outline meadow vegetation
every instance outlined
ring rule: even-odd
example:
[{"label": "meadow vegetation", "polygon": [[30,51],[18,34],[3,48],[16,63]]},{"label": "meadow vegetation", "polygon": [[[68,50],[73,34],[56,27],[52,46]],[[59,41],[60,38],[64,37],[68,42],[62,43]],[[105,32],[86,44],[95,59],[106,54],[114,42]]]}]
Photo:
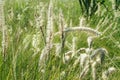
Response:
[{"label": "meadow vegetation", "polygon": [[120,4],[119,0],[105,0],[96,0],[95,4],[94,3],[95,0],[91,0],[89,6],[87,6],[88,2],[82,3],[80,6],[79,1],[88,1],[86,0],[0,0],[0,80],[119,80],[120,78],[119,73],[120,75]]}]

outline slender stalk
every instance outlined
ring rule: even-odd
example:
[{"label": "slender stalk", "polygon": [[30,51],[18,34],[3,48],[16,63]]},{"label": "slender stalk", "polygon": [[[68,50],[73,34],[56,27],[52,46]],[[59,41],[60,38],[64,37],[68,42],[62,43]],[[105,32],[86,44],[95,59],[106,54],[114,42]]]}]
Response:
[{"label": "slender stalk", "polygon": [[6,38],[7,34],[7,30],[6,32],[7,28],[5,25],[4,12],[4,1],[0,1],[0,25],[2,28],[2,51],[4,59],[5,60],[6,53],[7,43],[7,36]]},{"label": "slender stalk", "polygon": [[72,53],[73,51],[72,56],[73,57],[74,57],[76,53],[76,37],[73,37],[72,42]]},{"label": "slender stalk", "polygon": [[82,80],[88,72],[89,70],[89,65],[86,65],[82,71],[80,75],[80,79]]},{"label": "slender stalk", "polygon": [[60,33],[61,37],[60,35],[61,43],[61,49],[62,47],[61,51],[63,52],[65,39],[65,34],[63,30],[64,30],[64,20],[61,8],[60,10],[59,17],[59,25]]},{"label": "slender stalk", "polygon": [[93,62],[91,66],[92,66],[92,74],[93,80],[96,80],[97,76],[96,78],[96,66],[97,62]]}]

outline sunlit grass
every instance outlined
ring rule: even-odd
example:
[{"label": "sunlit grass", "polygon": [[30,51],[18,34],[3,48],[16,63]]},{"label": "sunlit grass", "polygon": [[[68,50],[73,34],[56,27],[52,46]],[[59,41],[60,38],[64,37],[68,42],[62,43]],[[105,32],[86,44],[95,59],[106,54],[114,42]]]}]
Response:
[{"label": "sunlit grass", "polygon": [[[47,25],[47,20],[49,1],[45,0],[6,0],[5,3],[4,9],[5,17],[5,23],[8,29],[7,30],[7,34],[8,46],[6,52],[6,57],[5,61],[2,52],[2,45],[0,45],[0,80],[79,80],[80,78],[81,69],[79,65],[79,63],[77,66],[73,67],[74,62],[76,59],[76,57],[73,57],[68,63],[64,63],[63,60],[63,56],[58,57],[57,58],[55,52],[56,48],[53,44],[53,48],[50,51],[48,58],[45,62],[44,69],[40,70],[39,62],[41,53],[45,46],[46,29]],[[103,70],[100,67],[98,71],[105,70],[112,66],[114,66],[117,70],[111,77],[110,75],[110,80],[118,80],[120,77],[119,78],[120,70],[120,50],[119,52],[120,46],[120,26],[119,21],[120,23],[120,18],[115,18],[113,12],[109,13],[102,5],[101,15],[96,14],[93,16],[88,20],[86,20],[86,26],[93,29],[96,29],[101,32],[105,32],[104,34],[94,40],[93,47],[94,49],[102,47],[107,49],[108,53],[109,53],[109,57],[105,57],[105,61],[104,66],[102,66]],[[80,24],[80,20],[82,17],[81,8],[80,10],[79,2],[74,0],[68,1],[70,0],[52,0],[53,2],[53,24],[54,30],[53,34],[59,31],[59,14],[61,10],[63,15],[64,21],[64,25],[67,25],[67,27],[72,27],[81,25]],[[66,46],[66,42],[68,42],[72,47],[72,41],[73,37],[76,37],[76,50],[80,48],[86,48],[88,47],[87,42],[87,37],[91,35],[93,35],[86,32],[82,32],[77,31],[73,32],[66,33],[65,46],[62,53],[59,54],[63,54],[71,50],[70,48]],[[42,19],[44,20],[42,24],[42,29],[38,28],[36,28],[37,24],[36,20],[41,14],[43,14]],[[53,39],[53,43],[61,43],[60,35],[58,33]],[[91,74],[91,70],[90,70],[87,75],[88,76],[84,79],[87,80],[92,80]],[[0,33],[0,41],[2,44],[2,30]],[[39,12],[44,6],[44,10],[43,13]],[[99,75],[101,72],[97,74]],[[80,54],[76,55],[79,56]]]}]

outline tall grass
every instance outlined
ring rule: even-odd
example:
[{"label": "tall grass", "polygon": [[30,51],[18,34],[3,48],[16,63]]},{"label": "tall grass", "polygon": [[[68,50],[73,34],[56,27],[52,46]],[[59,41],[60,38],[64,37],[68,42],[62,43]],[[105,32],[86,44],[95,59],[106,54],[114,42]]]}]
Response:
[{"label": "tall grass", "polygon": [[[0,80],[89,80],[94,80],[97,78],[101,79],[118,80],[120,72],[120,50],[119,52],[120,46],[120,26],[119,21],[120,23],[120,18],[118,14],[120,12],[118,3],[117,6],[118,6],[117,11],[111,10],[114,4],[110,1],[106,1],[104,6],[99,6],[95,13],[87,21],[83,15],[80,8],[79,4],[79,0],[78,1],[70,0],[72,1],[66,0],[49,0],[51,1],[43,0],[5,0],[4,8],[1,8],[2,4],[0,4],[0,9],[3,11],[0,14],[0,20],[2,20],[0,24],[5,24],[0,27],[6,26],[7,29],[5,33],[7,38],[7,47],[5,48],[6,54],[4,59],[3,54],[4,47],[2,45],[5,38],[3,34],[5,32],[1,29],[0,36],[0,43],[1,41],[0,50]],[[105,75],[110,74],[112,75]]]}]

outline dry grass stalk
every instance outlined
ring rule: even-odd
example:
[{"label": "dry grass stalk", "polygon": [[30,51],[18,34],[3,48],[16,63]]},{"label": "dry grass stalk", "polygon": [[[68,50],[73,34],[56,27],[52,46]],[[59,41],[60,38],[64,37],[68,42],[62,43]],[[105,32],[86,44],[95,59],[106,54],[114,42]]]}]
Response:
[{"label": "dry grass stalk", "polygon": [[89,70],[89,63],[87,66],[86,65],[80,75],[80,80],[82,80],[87,74]]},{"label": "dry grass stalk", "polygon": [[81,71],[80,75],[80,79],[82,80],[87,74],[90,68],[89,69],[90,66],[89,55],[85,53],[83,54],[81,54],[80,57],[80,66],[82,71]]},{"label": "dry grass stalk", "polygon": [[53,12],[53,7],[52,0],[51,0],[49,5],[48,14],[48,18],[46,32],[46,46],[50,46],[52,44],[53,34],[53,15],[52,10]]},{"label": "dry grass stalk", "polygon": [[86,54],[90,54],[91,53],[93,49],[91,48],[81,48],[77,50],[76,53],[80,52],[81,51],[85,51]]},{"label": "dry grass stalk", "polygon": [[98,38],[98,36],[88,36],[87,41],[88,45],[88,49],[92,49],[92,46],[94,39]]},{"label": "dry grass stalk", "polygon": [[41,3],[37,6],[37,9],[38,13],[36,13],[40,16],[36,16],[36,29],[38,29],[39,31],[39,28],[42,35],[44,43],[45,44],[46,44],[44,31],[43,32],[44,22],[44,16],[45,6],[41,6],[43,7],[40,6],[45,4]]},{"label": "dry grass stalk", "polygon": [[86,26],[86,19],[83,17],[80,18],[79,26],[82,27]]},{"label": "dry grass stalk", "polygon": [[51,50],[53,43],[52,45],[53,33],[53,12],[52,14],[53,9],[52,11],[53,7],[52,0],[51,0],[49,5],[48,12],[48,18],[46,32],[46,45],[42,51],[40,58],[39,64],[40,66],[44,66],[45,62],[47,59],[50,53],[50,48]]},{"label": "dry grass stalk", "polygon": [[73,51],[72,56],[73,57],[74,57],[76,53],[76,37],[73,37],[72,42],[72,53]]},{"label": "dry grass stalk", "polygon": [[91,33],[98,36],[98,35],[102,35],[101,34],[99,31],[86,27],[70,27],[72,28],[68,28],[64,29],[64,32],[75,31],[86,31],[87,33]]},{"label": "dry grass stalk", "polygon": [[91,48],[92,46],[93,40],[93,36],[92,38],[91,36],[87,38],[88,48]]},{"label": "dry grass stalk", "polygon": [[62,47],[61,52],[63,50],[64,46],[65,38],[65,34],[63,30],[64,30],[65,26],[65,22],[62,11],[60,8],[59,19],[59,28],[60,32],[59,30],[60,34],[61,44],[61,49]]},{"label": "dry grass stalk", "polygon": [[97,62],[93,62],[91,66],[92,68],[92,74],[93,80],[96,80],[97,76],[96,75],[96,68]]},{"label": "dry grass stalk", "polygon": [[79,62],[80,64],[80,57],[78,57],[75,61],[73,65],[74,69]]},{"label": "dry grass stalk", "polygon": [[[43,50],[41,52],[39,63],[40,70],[44,68],[46,60],[48,59],[49,53],[48,46],[45,46]],[[53,47],[51,46],[49,49],[51,49]]]},{"label": "dry grass stalk", "polygon": [[4,12],[4,1],[0,1],[0,27],[2,27],[2,51],[4,59],[5,60],[6,53],[7,45],[8,44],[7,41],[7,27],[5,25]]}]

